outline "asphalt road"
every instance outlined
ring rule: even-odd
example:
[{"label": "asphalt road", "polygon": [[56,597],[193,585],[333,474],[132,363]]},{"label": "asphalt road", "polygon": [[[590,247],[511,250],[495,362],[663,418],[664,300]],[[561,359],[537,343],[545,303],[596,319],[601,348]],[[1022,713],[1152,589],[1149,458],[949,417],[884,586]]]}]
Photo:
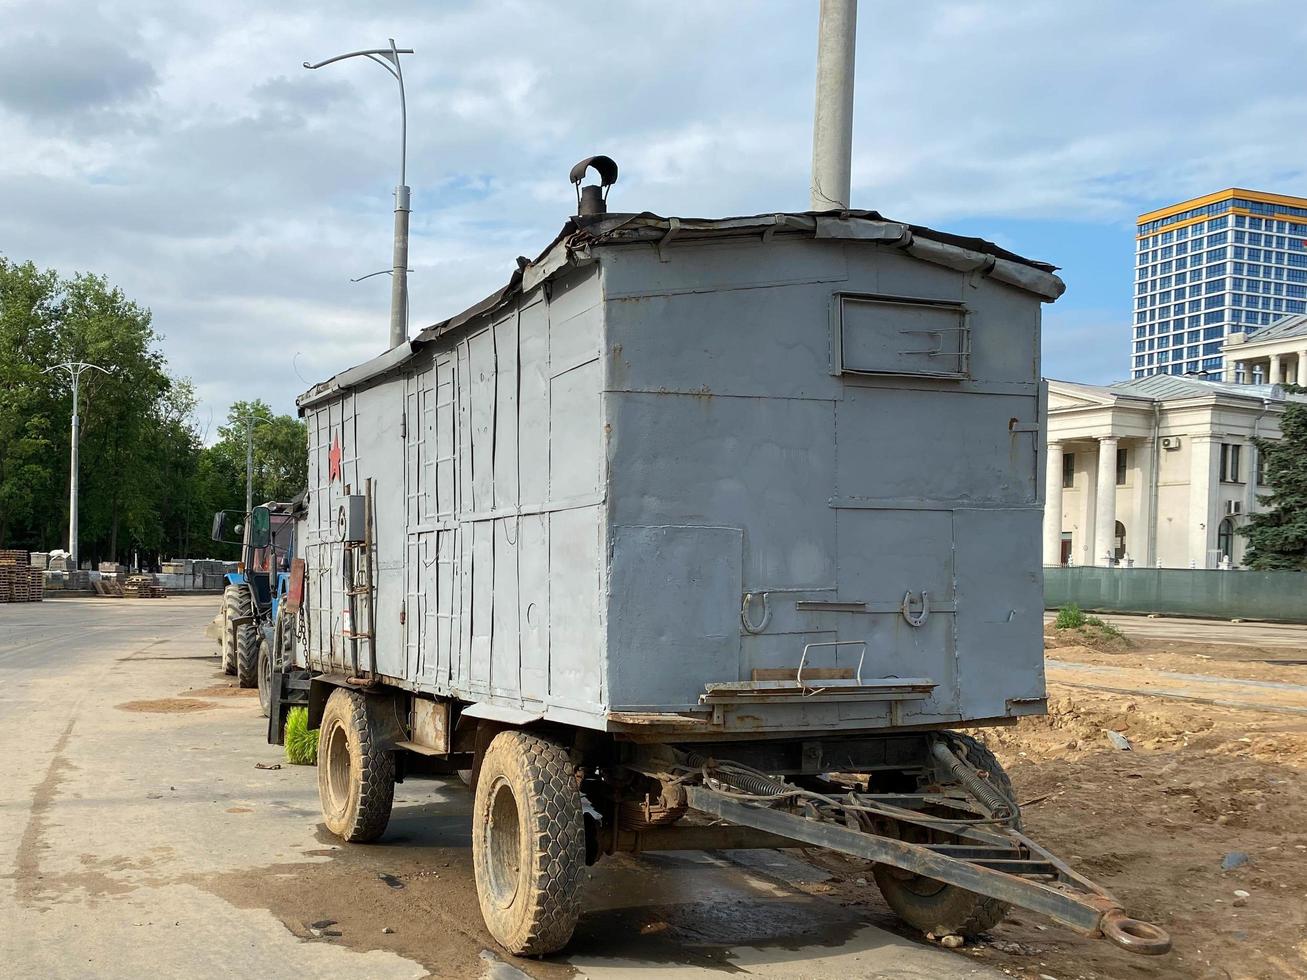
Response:
[{"label": "asphalt road", "polygon": [[870,924],[863,913],[802,890],[824,874],[778,852],[680,854],[608,860],[590,870],[584,916],[566,956],[545,961],[517,961],[498,954],[480,922],[470,868],[467,791],[457,782],[409,781],[397,788],[395,813],[381,844],[343,847],[321,829],[313,768],[256,769],[284,761],[265,741],[256,699],[235,693],[217,667],[215,644],[203,634],[217,599],[176,597],[165,600],[61,599],[0,609],[0,975],[23,978],[180,976],[411,977],[674,977],[731,972],[767,977],[981,978],[1003,976],[962,956],[913,942]]}]

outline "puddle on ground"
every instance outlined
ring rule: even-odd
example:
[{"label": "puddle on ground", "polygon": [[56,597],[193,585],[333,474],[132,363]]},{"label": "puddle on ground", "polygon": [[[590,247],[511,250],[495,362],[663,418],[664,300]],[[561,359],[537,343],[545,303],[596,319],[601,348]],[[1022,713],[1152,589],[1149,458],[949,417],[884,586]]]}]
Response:
[{"label": "puddle on ground", "polygon": [[[471,860],[470,837],[471,795],[459,785],[413,781],[404,785],[405,801],[396,804],[387,833],[376,844],[344,844],[320,824],[301,861],[204,877],[194,882],[241,908],[268,908],[292,933],[307,941],[330,941],[362,952],[380,948],[419,962],[436,976],[489,980],[559,980],[604,969],[642,964],[725,973],[748,972],[734,961],[740,949],[827,950],[842,948],[868,923],[857,911],[796,891],[758,869],[746,869],[717,853],[683,852],[610,857],[587,870],[582,892],[583,913],[571,943],[563,953],[540,960],[515,958],[496,947],[481,919]],[[314,937],[303,923],[333,918],[340,936]]]},{"label": "puddle on ground", "polygon": [[478,954],[480,959],[486,963],[484,977],[488,980],[532,980],[530,975],[501,960],[495,952],[489,949],[484,949]]}]

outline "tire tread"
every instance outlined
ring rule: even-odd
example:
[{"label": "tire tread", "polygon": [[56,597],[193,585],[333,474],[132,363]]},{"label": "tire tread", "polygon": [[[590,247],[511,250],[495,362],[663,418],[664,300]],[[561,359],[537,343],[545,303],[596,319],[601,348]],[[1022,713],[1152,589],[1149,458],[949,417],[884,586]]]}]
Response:
[{"label": "tire tread", "polygon": [[395,780],[395,762],[393,752],[379,747],[369,729],[367,695],[354,691],[336,689],[329,697],[322,720],[318,762],[320,794],[324,796],[324,815],[326,811],[326,753],[329,742],[328,726],[336,721],[334,716],[341,715],[340,722],[356,736],[357,753],[351,753],[351,774],[359,783],[358,803],[347,824],[338,835],[348,843],[363,843],[375,841],[385,832],[392,811]]},{"label": "tire tread", "polygon": [[[565,747],[544,737],[520,730],[498,734],[487,753],[488,759],[519,775],[534,799],[527,802],[523,830],[528,834],[532,852],[530,878],[522,915],[513,923],[504,923],[497,910],[482,901],[483,916],[496,939],[515,955],[538,956],[561,950],[571,938],[580,912],[578,890],[585,863],[584,826],[580,792],[575,781],[575,768]],[[488,786],[484,762],[479,788]],[[479,804],[475,811],[480,819],[482,809]]]}]

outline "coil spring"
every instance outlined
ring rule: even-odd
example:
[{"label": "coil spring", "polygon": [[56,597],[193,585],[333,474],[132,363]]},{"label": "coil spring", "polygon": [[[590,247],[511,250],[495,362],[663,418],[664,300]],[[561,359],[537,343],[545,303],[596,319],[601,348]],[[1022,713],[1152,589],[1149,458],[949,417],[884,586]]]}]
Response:
[{"label": "coil spring", "polygon": [[933,757],[968,790],[984,804],[997,819],[1010,820],[1014,815],[1015,808],[1010,800],[988,781],[980,777],[974,769],[958,757],[944,740],[933,740],[931,749]]},{"label": "coil spring", "polygon": [[758,796],[781,796],[790,790],[784,783],[763,776],[731,769],[724,771],[711,765],[711,760],[697,753],[692,752],[687,755],[687,763],[694,768],[701,768],[708,766],[710,775],[715,779],[747,794]]}]

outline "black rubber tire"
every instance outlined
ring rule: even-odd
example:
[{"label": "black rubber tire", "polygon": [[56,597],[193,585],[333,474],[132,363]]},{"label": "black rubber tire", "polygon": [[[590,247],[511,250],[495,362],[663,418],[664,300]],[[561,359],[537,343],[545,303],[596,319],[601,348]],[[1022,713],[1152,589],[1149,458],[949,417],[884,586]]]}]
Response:
[{"label": "black rubber tire", "polygon": [[252,610],[250,594],[247,587],[243,585],[229,585],[224,588],[223,601],[222,667],[225,673],[233,675],[237,674],[237,635],[239,628],[231,625],[231,620],[250,615]]},{"label": "black rubber tire", "polygon": [[[878,863],[872,870],[873,877],[886,902],[898,917],[915,928],[938,935],[957,935],[973,938],[987,932],[1005,919],[1011,907],[1008,903]],[[945,734],[953,749],[1010,799],[1016,799],[1010,778],[989,749],[971,736],[951,732]],[[923,843],[925,839],[909,836],[904,838]]]},{"label": "black rubber tire", "polygon": [[325,706],[319,732],[317,771],[320,801],[325,824],[332,833],[348,842],[357,843],[376,841],[384,832],[391,814],[395,781],[394,752],[377,747],[368,724],[369,699],[360,692],[339,688],[332,692]]},{"label": "black rubber tire", "polygon": [[257,670],[257,684],[261,709],[264,716],[268,717],[271,710],[273,672],[277,670],[285,670],[290,660],[289,652],[294,636],[294,621],[283,603],[279,605],[271,640],[265,637],[259,646]]},{"label": "black rubber tire", "polygon": [[472,828],[473,862],[479,902],[486,927],[495,940],[514,956],[539,956],[560,950],[569,942],[580,913],[578,891],[585,867],[585,838],[581,795],[567,748],[545,738],[520,731],[503,731],[493,739],[482,760],[477,779]]},{"label": "black rubber tire", "polygon": [[238,628],[236,632],[236,674],[239,688],[257,688],[258,680],[259,651],[262,643],[261,632],[255,624],[248,624]]},{"label": "black rubber tire", "polygon": [[271,677],[273,666],[273,657],[266,639],[259,644],[257,659],[257,681],[258,695],[261,711],[264,717],[268,717],[270,712],[271,694]]}]

